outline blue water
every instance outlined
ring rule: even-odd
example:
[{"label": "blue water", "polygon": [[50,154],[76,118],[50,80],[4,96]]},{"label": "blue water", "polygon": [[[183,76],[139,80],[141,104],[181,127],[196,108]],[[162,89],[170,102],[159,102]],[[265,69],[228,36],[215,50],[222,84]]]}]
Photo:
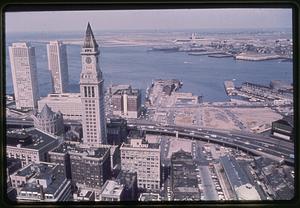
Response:
[{"label": "blue water", "polygon": [[[173,53],[159,52],[147,52],[148,47],[140,46],[124,46],[122,47],[100,47],[100,68],[102,69],[106,86],[110,84],[131,84],[133,87],[145,90],[151,83],[153,79],[179,79],[183,81],[183,87],[180,91],[187,92],[191,92],[194,94],[203,96],[204,101],[220,101],[229,100],[224,90],[223,82],[226,80],[236,79],[235,84],[239,85],[246,81],[264,85],[268,85],[270,81],[277,79],[292,83],[292,62],[280,62],[276,60],[263,61],[259,62],[239,61],[232,58],[213,58],[206,56],[191,56],[186,53],[180,52]],[[34,42],[31,44],[36,47],[37,66],[40,95],[45,96],[50,92],[51,86],[50,75],[47,64],[46,44]],[[76,45],[67,45],[70,87],[72,92],[79,92],[79,86],[78,86],[81,67],[80,46]],[[7,46],[6,63],[6,93],[13,93],[13,90],[8,50]],[[32,36],[27,36],[23,37],[11,36],[6,45],[10,45],[12,41],[21,40],[25,40]]]}]

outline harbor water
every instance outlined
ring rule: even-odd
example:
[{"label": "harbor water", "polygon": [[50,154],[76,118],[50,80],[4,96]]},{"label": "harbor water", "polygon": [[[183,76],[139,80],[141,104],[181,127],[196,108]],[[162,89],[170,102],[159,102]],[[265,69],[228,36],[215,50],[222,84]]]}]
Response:
[{"label": "harbor water", "polygon": [[[293,71],[292,62],[281,62],[280,60],[254,61],[235,60],[233,57],[219,58],[204,56],[192,56],[185,52],[177,52],[149,51],[149,46],[122,46],[106,47],[102,46],[100,41],[100,67],[103,73],[106,86],[113,84],[130,84],[135,88],[141,88],[144,95],[147,87],[151,85],[152,80],[157,79],[180,79],[183,83],[182,92],[191,92],[196,95],[202,95],[204,101],[225,101],[229,99],[224,89],[224,80],[234,80],[235,85],[240,85],[244,82],[251,82],[268,86],[271,80],[282,80],[288,83],[292,83]],[[37,63],[38,77],[40,96],[46,96],[50,91],[51,87],[50,74],[48,68],[46,46],[46,42],[32,42],[31,44],[35,46]],[[79,78],[81,67],[80,45],[67,45],[70,92],[79,92]],[[23,39],[16,37],[12,38],[8,37],[6,44],[6,93],[13,93],[13,89],[8,51],[8,47],[12,42]]]}]

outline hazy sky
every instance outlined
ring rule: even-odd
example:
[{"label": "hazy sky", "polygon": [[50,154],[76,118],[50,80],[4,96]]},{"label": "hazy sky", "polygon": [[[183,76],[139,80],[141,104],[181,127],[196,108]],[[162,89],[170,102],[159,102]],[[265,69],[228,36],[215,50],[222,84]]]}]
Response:
[{"label": "hazy sky", "polygon": [[131,30],[148,29],[183,29],[220,28],[259,28],[273,28],[292,27],[292,9],[184,9],[180,10],[141,10],[97,11],[62,11],[40,12],[9,12],[5,14],[6,32],[13,32],[48,31],[78,31],[86,27],[87,22],[90,22],[94,30],[118,30],[127,29]]}]

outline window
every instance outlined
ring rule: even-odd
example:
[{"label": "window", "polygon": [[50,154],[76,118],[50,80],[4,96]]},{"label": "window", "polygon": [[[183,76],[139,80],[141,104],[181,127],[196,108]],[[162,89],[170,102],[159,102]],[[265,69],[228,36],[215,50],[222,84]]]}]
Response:
[{"label": "window", "polygon": [[87,88],[88,87],[84,86],[84,97],[87,97]]},{"label": "window", "polygon": [[91,97],[90,87],[88,87],[88,97]]},{"label": "window", "polygon": [[94,88],[95,87],[91,87],[92,97],[95,97]]}]

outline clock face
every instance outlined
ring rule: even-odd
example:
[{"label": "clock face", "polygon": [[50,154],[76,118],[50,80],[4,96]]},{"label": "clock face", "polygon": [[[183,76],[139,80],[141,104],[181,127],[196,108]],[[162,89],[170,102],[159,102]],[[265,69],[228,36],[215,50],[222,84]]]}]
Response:
[{"label": "clock face", "polygon": [[89,64],[93,61],[92,60],[90,57],[87,57],[85,60],[86,63]]}]

